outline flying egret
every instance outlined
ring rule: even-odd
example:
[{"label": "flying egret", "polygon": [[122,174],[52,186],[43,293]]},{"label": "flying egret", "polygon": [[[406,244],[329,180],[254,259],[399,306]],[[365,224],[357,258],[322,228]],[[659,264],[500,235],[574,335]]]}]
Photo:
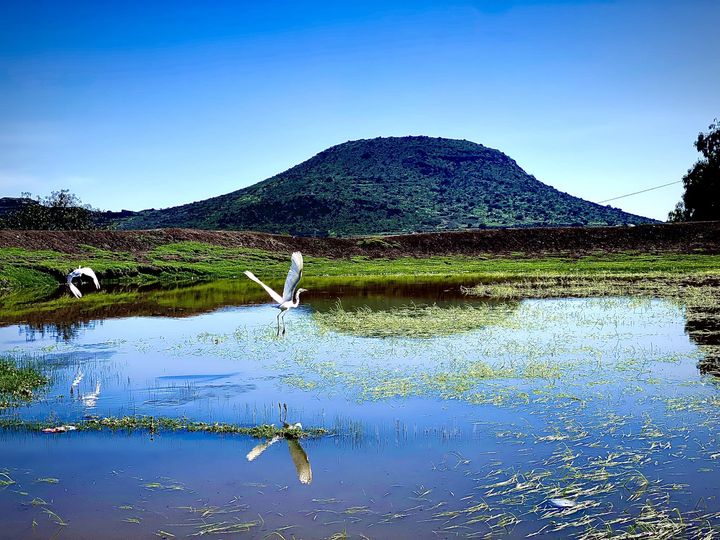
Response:
[{"label": "flying egret", "polygon": [[100,284],[96,275],[92,269],[88,267],[80,267],[68,274],[67,279],[67,283],[71,291],[77,299],[83,296],[78,288],[72,283],[73,279],[81,277],[86,276],[90,277],[93,281],[96,287],[96,289],[100,289]]},{"label": "flying egret", "polygon": [[280,336],[280,324],[282,320],[282,334],[285,334],[284,314],[290,309],[298,307],[300,293],[307,291],[302,288],[297,288],[302,277],[303,269],[303,258],[301,252],[294,252],[291,257],[291,266],[286,279],[282,296],[277,293],[271,288],[258,279],[251,271],[245,271],[244,273],[248,278],[262,286],[272,299],[278,302],[276,306],[280,311],[277,317],[277,335]]}]

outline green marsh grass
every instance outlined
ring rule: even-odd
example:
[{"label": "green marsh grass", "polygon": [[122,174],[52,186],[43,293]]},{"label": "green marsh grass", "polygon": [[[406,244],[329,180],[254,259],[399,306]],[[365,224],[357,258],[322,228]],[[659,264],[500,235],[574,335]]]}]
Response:
[{"label": "green marsh grass", "polygon": [[[115,431],[180,431],[246,435],[256,438],[270,438],[279,436],[290,439],[295,438],[320,437],[329,434],[327,430],[320,428],[277,427],[271,424],[263,424],[255,426],[243,426],[226,423],[209,423],[193,421],[183,418],[179,418],[144,416],[126,416],[122,417],[105,417],[89,418],[72,424],[80,431],[100,431],[104,430]],[[0,418],[0,428],[33,431],[39,431],[59,425],[58,421],[28,421],[17,418],[6,418]]]},{"label": "green marsh grass", "polygon": [[0,357],[0,410],[26,403],[32,400],[36,392],[48,383],[47,377],[31,364],[19,362],[13,359]]}]

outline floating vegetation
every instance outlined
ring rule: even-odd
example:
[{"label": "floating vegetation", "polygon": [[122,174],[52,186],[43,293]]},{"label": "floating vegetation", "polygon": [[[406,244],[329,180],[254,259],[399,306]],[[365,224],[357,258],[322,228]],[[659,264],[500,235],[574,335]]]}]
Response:
[{"label": "floating vegetation", "polygon": [[[153,432],[166,431],[177,431],[248,435],[255,438],[271,438],[276,436],[288,439],[293,439],[324,436],[330,432],[322,428],[301,428],[297,424],[284,427],[277,427],[273,424],[263,424],[255,426],[243,426],[226,423],[210,423],[191,421],[184,418],[179,418],[144,416],[125,416],[123,417],[92,417],[73,424],[77,431],[99,431],[103,430],[118,431],[136,431],[140,430]],[[17,418],[0,418],[0,428],[34,431],[38,431],[55,426],[55,422],[47,421],[41,422],[27,421]]]},{"label": "floating vegetation", "polygon": [[503,304],[489,304],[481,306],[466,305],[447,307],[442,307],[435,305],[421,306],[411,305],[391,310],[373,310],[367,307],[362,307],[352,310],[345,310],[340,302],[334,308],[325,312],[313,312],[314,319],[322,329],[364,337],[395,337],[428,338],[467,332],[490,325],[502,326],[506,324],[514,306]]}]

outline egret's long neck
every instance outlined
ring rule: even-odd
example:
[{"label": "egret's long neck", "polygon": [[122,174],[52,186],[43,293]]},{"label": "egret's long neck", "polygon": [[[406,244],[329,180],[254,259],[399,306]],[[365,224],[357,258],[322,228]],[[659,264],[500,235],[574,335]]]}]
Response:
[{"label": "egret's long neck", "polygon": [[293,307],[297,307],[299,305],[299,301],[300,293],[302,292],[301,290],[297,290],[295,294],[295,299],[293,305]]}]

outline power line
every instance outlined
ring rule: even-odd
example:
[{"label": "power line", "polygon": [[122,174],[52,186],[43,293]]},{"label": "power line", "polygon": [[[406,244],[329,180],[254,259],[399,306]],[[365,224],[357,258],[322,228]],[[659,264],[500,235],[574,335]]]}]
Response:
[{"label": "power line", "polygon": [[643,193],[661,188],[682,182],[682,180],[672,182],[668,183],[646,189],[639,191],[615,197],[598,202],[597,204],[601,204],[616,200],[635,195]]}]

